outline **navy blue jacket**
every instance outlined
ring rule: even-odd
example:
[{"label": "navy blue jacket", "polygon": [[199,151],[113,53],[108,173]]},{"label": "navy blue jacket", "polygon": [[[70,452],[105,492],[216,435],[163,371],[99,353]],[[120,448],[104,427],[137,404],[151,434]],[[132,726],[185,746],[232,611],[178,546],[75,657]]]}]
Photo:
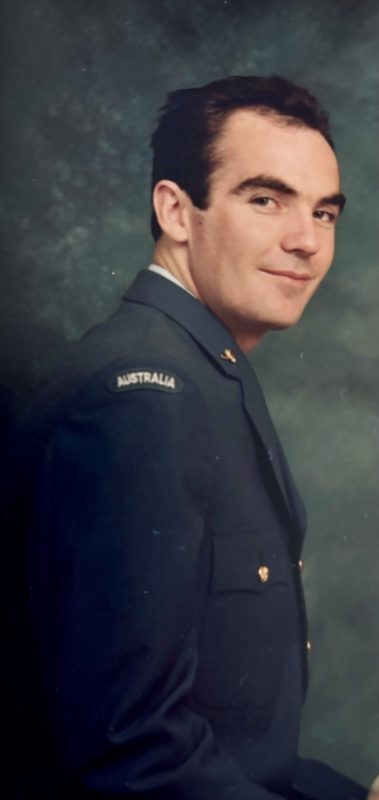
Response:
[{"label": "navy blue jacket", "polygon": [[152,800],[268,800],[280,797],[306,797],[329,800],[365,797],[359,788],[312,762],[301,762],[296,755],[301,710],[307,681],[306,625],[299,564],[305,527],[305,514],[254,372],[228,331],[200,302],[161,276],[146,271],[138,276],[118,313],[83,337],[70,368],[47,394],[27,432],[39,451],[34,468],[29,579],[30,648],[38,679],[34,705],[50,751],[38,748],[39,797],[88,798],[148,798]]}]

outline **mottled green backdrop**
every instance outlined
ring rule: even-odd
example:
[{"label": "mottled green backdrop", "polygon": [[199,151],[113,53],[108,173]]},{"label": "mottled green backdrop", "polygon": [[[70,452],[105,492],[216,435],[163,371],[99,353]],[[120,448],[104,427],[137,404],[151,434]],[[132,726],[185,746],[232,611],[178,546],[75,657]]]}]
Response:
[{"label": "mottled green backdrop", "polygon": [[310,520],[304,574],[313,643],[311,688],[305,714],[302,753],[321,757],[360,780],[369,781],[379,770],[379,716],[378,399],[378,145],[379,3],[367,0],[191,0],[8,0],[2,3],[2,144],[1,218],[2,234],[0,379],[3,414],[12,395],[23,403],[64,352],[68,341],[111,311],[134,274],[148,262],[151,246],[148,232],[150,155],[148,137],[167,90],[204,83],[231,73],[278,73],[309,86],[330,110],[348,203],[339,231],[338,254],[332,271],[296,330],[269,336],[252,355],[308,508]]}]

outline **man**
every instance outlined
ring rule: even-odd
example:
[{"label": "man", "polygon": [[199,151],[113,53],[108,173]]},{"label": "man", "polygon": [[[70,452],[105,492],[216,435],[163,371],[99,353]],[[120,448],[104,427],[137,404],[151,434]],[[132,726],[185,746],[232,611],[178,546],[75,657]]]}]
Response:
[{"label": "man", "polygon": [[39,798],[148,798],[152,800],[274,800],[278,798],[313,798],[317,800],[357,800],[366,796],[364,789],[322,765],[297,759],[300,714],[307,683],[307,634],[300,574],[305,515],[260,388],[246,357],[268,330],[286,328],[297,321],[332,263],[336,223],[344,205],[337,162],[324,112],[310,93],[280,78],[231,77],[200,88],[171,94],[153,138],[153,232],[156,242],[152,266],[137,277],[117,314],[85,336],[64,378],[52,390],[29,433],[40,449],[35,459],[29,588],[32,643],[40,690],[34,695],[37,720],[42,723],[51,753],[39,747],[35,779]]}]

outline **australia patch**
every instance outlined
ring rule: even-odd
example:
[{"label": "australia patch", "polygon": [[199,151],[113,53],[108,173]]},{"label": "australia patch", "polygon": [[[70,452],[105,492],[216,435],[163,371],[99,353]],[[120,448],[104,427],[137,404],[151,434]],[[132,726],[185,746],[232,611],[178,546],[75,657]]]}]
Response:
[{"label": "australia patch", "polygon": [[175,393],[180,392],[183,388],[183,383],[182,379],[171,371],[157,369],[149,367],[133,368],[126,371],[119,371],[110,378],[108,382],[108,388],[113,392],[118,392],[142,389],[154,389],[167,392]]}]

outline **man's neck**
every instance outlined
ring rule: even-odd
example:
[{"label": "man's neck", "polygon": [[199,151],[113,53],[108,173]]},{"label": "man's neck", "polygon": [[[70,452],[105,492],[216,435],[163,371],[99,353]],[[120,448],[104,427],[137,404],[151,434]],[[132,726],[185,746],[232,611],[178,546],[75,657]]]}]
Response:
[{"label": "man's neck", "polygon": [[192,296],[195,297],[186,287],[182,282],[178,279],[166,268],[154,263],[151,263],[148,269],[160,275],[166,279],[174,283]]},{"label": "man's neck", "polygon": [[[157,242],[153,254],[153,264],[163,269],[184,289],[201,302],[206,305],[202,299],[192,278],[191,272],[188,261],[186,246],[183,244],[171,243],[167,244],[166,237],[163,235]],[[254,349],[267,331],[265,330],[252,332],[249,326],[243,326],[235,320],[230,320],[219,318],[220,320],[230,332],[240,347],[243,352],[247,353]]]},{"label": "man's neck", "polygon": [[186,290],[197,299],[201,299],[192,278],[188,262],[186,245],[182,244],[172,243],[168,246],[164,234],[157,242],[153,254],[152,263],[164,269]]}]

